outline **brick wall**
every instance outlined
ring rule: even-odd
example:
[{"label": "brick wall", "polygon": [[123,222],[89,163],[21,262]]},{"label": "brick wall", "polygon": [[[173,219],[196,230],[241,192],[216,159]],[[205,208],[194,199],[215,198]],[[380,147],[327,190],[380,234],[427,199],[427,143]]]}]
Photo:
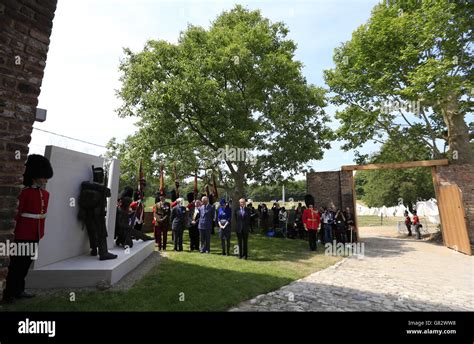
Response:
[{"label": "brick wall", "polygon": [[[13,220],[17,204],[17,197],[21,189],[22,176],[28,152],[28,148],[44,71],[52,26],[57,0],[0,0],[0,242],[12,238],[12,233],[15,224]],[[8,258],[0,256],[0,288],[3,289],[4,280],[7,273]]]},{"label": "brick wall", "polygon": [[354,211],[353,200],[354,200],[353,189],[353,171],[341,171],[340,173],[341,201],[341,209],[344,209],[348,207],[353,211]]},{"label": "brick wall", "polygon": [[308,173],[306,177],[307,183],[307,192],[313,195],[315,199],[317,207],[329,207],[333,206],[342,209],[349,207],[353,210],[353,204],[352,171],[338,171],[332,172],[314,172]]},{"label": "brick wall", "polygon": [[438,179],[440,183],[456,184],[461,189],[464,207],[466,215],[466,223],[471,244],[474,244],[474,164],[462,164],[458,165],[452,164],[454,165],[442,166],[437,166]]},{"label": "brick wall", "polygon": [[312,172],[307,174],[307,192],[311,194],[315,199],[316,205],[318,208],[323,207],[329,207],[334,206],[337,208],[341,206],[340,171],[336,171],[334,172]]}]

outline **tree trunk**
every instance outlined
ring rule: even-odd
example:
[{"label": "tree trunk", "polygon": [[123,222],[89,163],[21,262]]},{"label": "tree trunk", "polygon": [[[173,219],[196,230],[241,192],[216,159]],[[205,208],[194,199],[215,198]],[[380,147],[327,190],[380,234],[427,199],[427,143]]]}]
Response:
[{"label": "tree trunk", "polygon": [[464,119],[464,114],[459,113],[459,109],[458,100],[455,94],[451,93],[448,97],[446,109],[444,112],[444,120],[447,126],[448,132],[449,156],[451,162],[455,164],[474,163],[474,154],[469,143],[469,132],[468,127]]}]

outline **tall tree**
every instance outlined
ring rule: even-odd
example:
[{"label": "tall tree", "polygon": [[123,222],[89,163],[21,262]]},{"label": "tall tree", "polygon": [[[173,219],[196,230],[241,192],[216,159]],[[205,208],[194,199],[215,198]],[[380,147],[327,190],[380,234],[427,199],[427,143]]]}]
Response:
[{"label": "tall tree", "polygon": [[[257,11],[252,11],[236,5],[232,10],[222,13],[211,25],[209,29],[191,25],[181,34],[177,44],[153,40],[149,41],[141,52],[134,53],[127,48],[120,66],[122,86],[118,93],[124,104],[117,110],[121,117],[131,116],[138,117],[139,130],[122,149],[133,151],[149,161],[150,166],[164,162],[177,162],[183,175],[192,176],[196,167],[202,172],[210,169],[219,170],[219,187],[223,187],[234,199],[244,196],[247,181],[271,181],[280,180],[284,171],[290,177],[302,171],[310,160],[322,158],[324,149],[330,148],[331,131],[324,125],[329,120],[322,109],[325,105],[324,90],[308,83],[302,73],[302,63],[294,59],[296,44],[287,38],[288,28],[281,22],[272,23]],[[232,154],[238,149],[245,154]]]},{"label": "tall tree", "polygon": [[444,141],[449,147],[449,156],[455,163],[474,163],[474,154],[469,145],[469,134],[465,116],[472,109],[473,71],[473,24],[474,3],[466,1],[428,0],[408,0],[404,1],[386,1],[375,6],[369,21],[354,32],[350,41],[344,43],[335,50],[334,59],[336,68],[325,71],[325,79],[335,96],[331,99],[334,104],[347,106],[335,114],[342,124],[337,134],[346,141],[344,149],[355,149],[368,141],[383,142],[390,140],[401,143],[409,136],[416,137],[429,147],[435,158],[443,155],[438,146]]},{"label": "tall tree", "polygon": [[[393,206],[402,203],[412,209],[414,204],[420,200],[425,200],[436,197],[435,195],[430,168],[412,168],[410,169],[387,169],[379,170],[357,171],[355,179],[359,199],[361,199],[370,207]],[[364,157],[360,163],[375,163],[398,162],[406,160],[425,160],[430,158],[430,147],[415,138],[408,138],[400,145],[396,142],[389,140],[381,147],[380,151],[372,155],[370,158]]]}]

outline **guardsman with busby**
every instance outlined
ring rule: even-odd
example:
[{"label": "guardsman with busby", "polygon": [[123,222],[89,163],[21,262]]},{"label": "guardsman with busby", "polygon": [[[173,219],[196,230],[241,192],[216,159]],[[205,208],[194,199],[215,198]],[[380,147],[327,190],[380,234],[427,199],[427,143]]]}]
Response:
[{"label": "guardsman with busby", "polygon": [[[53,169],[48,159],[40,155],[33,154],[28,156],[25,166],[25,171],[23,175],[23,184],[25,187],[21,192],[18,198],[19,202],[15,219],[16,223],[14,234],[15,244],[27,243],[37,245],[40,240],[44,235],[45,225],[49,199],[49,193],[44,189],[48,179],[52,178],[53,174]],[[18,255],[10,257],[10,261],[8,273],[6,280],[6,287],[3,293],[3,301],[6,303],[12,303],[17,299],[34,297],[34,295],[25,292],[25,279],[32,262],[32,257],[28,255],[21,256]]]},{"label": "guardsman with busby", "polygon": [[304,210],[302,216],[302,220],[304,228],[308,233],[309,245],[311,251],[317,251],[317,233],[321,220],[320,214],[315,207],[315,201],[312,195],[309,194],[305,196],[305,202],[307,209]]}]

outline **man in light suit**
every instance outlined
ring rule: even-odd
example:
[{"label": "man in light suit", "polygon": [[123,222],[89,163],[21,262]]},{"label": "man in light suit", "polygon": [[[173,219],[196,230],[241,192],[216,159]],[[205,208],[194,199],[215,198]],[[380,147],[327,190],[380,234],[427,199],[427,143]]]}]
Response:
[{"label": "man in light suit", "polygon": [[199,219],[198,226],[200,234],[201,242],[200,253],[210,253],[211,229],[212,231],[213,222],[215,218],[215,208],[209,204],[209,199],[205,195],[202,199],[202,204],[199,208]]},{"label": "man in light suit", "polygon": [[250,216],[251,216],[249,208],[246,207],[246,201],[242,197],[239,201],[239,208],[235,209],[233,216],[236,221],[236,231],[238,239],[239,253],[239,259],[243,259],[247,260],[248,256],[248,240],[250,225]]}]

